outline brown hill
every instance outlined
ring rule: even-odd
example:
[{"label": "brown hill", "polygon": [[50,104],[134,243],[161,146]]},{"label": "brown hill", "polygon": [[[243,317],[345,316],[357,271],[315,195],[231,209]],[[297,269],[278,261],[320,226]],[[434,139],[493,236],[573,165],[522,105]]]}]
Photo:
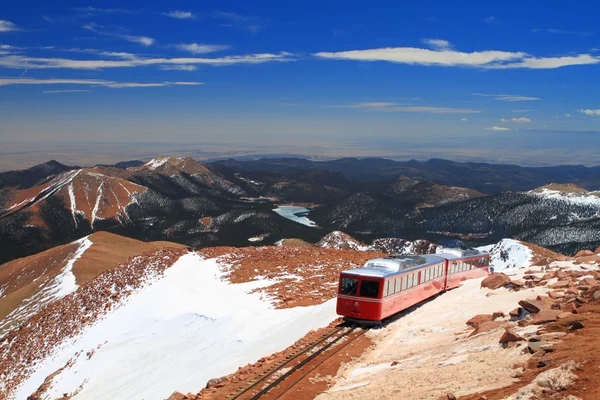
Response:
[{"label": "brown hill", "polygon": [[123,223],[130,219],[125,208],[135,200],[135,195],[148,189],[124,179],[103,174],[94,169],[85,168],[61,173],[45,183],[22,190],[15,190],[7,194],[8,199],[3,206],[5,216],[24,210],[28,211],[30,215],[28,223],[35,226],[44,226],[45,220],[38,215],[44,204],[54,198],[60,198],[65,206],[70,209],[76,227],[79,222],[79,217],[83,217],[93,229],[94,221],[101,219],[113,219]]},{"label": "brown hill", "polygon": [[144,242],[105,232],[96,232],[83,239],[50,249],[34,255],[14,260],[0,265],[0,336],[12,327],[20,323],[33,314],[105,271],[113,268],[135,255],[161,248],[169,247],[184,248],[185,246],[168,242]]}]

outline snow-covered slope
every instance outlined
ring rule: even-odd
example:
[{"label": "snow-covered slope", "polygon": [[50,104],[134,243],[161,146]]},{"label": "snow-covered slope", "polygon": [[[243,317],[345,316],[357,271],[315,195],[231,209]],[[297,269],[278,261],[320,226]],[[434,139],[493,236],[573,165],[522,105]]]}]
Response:
[{"label": "snow-covered slope", "polygon": [[[5,289],[11,286],[22,286],[38,284],[37,289],[28,297],[19,302],[17,307],[4,318],[0,320],[0,336],[9,329],[28,318],[51,303],[63,297],[76,290],[78,286],[76,282],[76,278],[73,272],[74,263],[93,245],[87,236],[73,243],[73,248],[63,267],[54,275],[49,263],[46,267],[37,277],[35,270],[21,269],[18,276],[10,276],[5,281]],[[3,307],[9,307],[9,305],[0,302]],[[24,275],[33,274],[29,279]],[[21,277],[26,283],[19,282]],[[5,296],[0,293],[0,300]],[[13,275],[18,271],[14,270]],[[17,299],[10,299],[14,301]]]},{"label": "snow-covered slope", "polygon": [[368,246],[362,243],[350,236],[340,231],[333,231],[323,237],[316,245],[317,247],[326,248],[331,248],[341,250],[353,250],[364,251],[368,250]]},{"label": "snow-covered slope", "polygon": [[529,192],[530,193],[543,198],[571,202],[576,204],[594,206],[600,206],[600,192],[598,191],[591,192],[572,184],[550,184],[537,189],[535,189]]},{"label": "snow-covered slope", "polygon": [[493,272],[500,272],[509,269],[529,267],[533,261],[533,257],[534,255],[530,248],[521,242],[513,239],[504,239],[494,245],[484,246],[479,248],[479,249],[490,253],[490,267]]},{"label": "snow-covered slope", "polygon": [[264,281],[230,285],[221,279],[222,273],[215,259],[203,260],[194,252],[180,258],[159,280],[131,295],[125,303],[92,326],[87,328],[76,338],[61,346],[35,368],[35,372],[23,383],[12,396],[17,399],[25,398],[38,389],[47,377],[62,368],[50,381],[49,388],[43,393],[42,398],[55,398],[67,393],[75,394],[74,399],[140,398],[147,399],[165,399],[176,388],[187,391],[199,391],[209,379],[233,372],[240,366],[290,345],[311,330],[326,325],[335,318],[335,307],[332,300],[317,306],[276,310],[257,293],[248,294],[252,290],[270,283]]}]

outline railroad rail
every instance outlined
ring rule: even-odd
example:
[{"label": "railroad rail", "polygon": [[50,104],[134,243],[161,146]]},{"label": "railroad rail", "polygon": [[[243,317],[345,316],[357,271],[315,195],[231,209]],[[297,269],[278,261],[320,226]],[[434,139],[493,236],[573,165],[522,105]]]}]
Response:
[{"label": "railroad rail", "polygon": [[[287,356],[287,360],[279,364],[267,372],[257,380],[250,381],[248,386],[240,389],[234,394],[225,397],[230,400],[257,400],[264,397],[295,374],[302,372],[301,369],[306,365],[308,370],[281,391],[279,390],[276,399],[280,398],[322,364],[347,346],[367,331],[347,324],[343,324],[335,329],[331,332],[324,335],[311,344]],[[346,342],[336,348],[329,354],[314,365],[310,364],[317,357],[335,346],[346,337]],[[283,370],[288,369],[275,379],[274,378],[280,372],[285,371]]]}]

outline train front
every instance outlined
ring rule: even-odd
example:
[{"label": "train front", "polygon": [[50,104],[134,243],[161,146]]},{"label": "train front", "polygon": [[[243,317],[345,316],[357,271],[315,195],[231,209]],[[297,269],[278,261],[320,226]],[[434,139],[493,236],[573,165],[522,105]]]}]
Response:
[{"label": "train front", "polygon": [[383,278],[375,277],[361,275],[359,269],[355,270],[341,272],[338,288],[336,311],[338,315],[345,317],[347,320],[364,323],[375,322],[379,322],[382,318],[382,304],[381,289],[383,286]]}]

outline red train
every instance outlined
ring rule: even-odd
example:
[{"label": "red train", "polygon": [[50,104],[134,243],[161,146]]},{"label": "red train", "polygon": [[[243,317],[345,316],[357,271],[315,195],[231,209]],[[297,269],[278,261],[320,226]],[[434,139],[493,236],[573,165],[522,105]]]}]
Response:
[{"label": "red train", "polygon": [[444,249],[443,253],[432,255],[401,255],[369,260],[363,267],[341,272],[338,290],[336,312],[348,320],[362,322],[378,322],[439,293],[457,287],[464,280],[487,275],[489,270],[489,253],[475,250]]}]

